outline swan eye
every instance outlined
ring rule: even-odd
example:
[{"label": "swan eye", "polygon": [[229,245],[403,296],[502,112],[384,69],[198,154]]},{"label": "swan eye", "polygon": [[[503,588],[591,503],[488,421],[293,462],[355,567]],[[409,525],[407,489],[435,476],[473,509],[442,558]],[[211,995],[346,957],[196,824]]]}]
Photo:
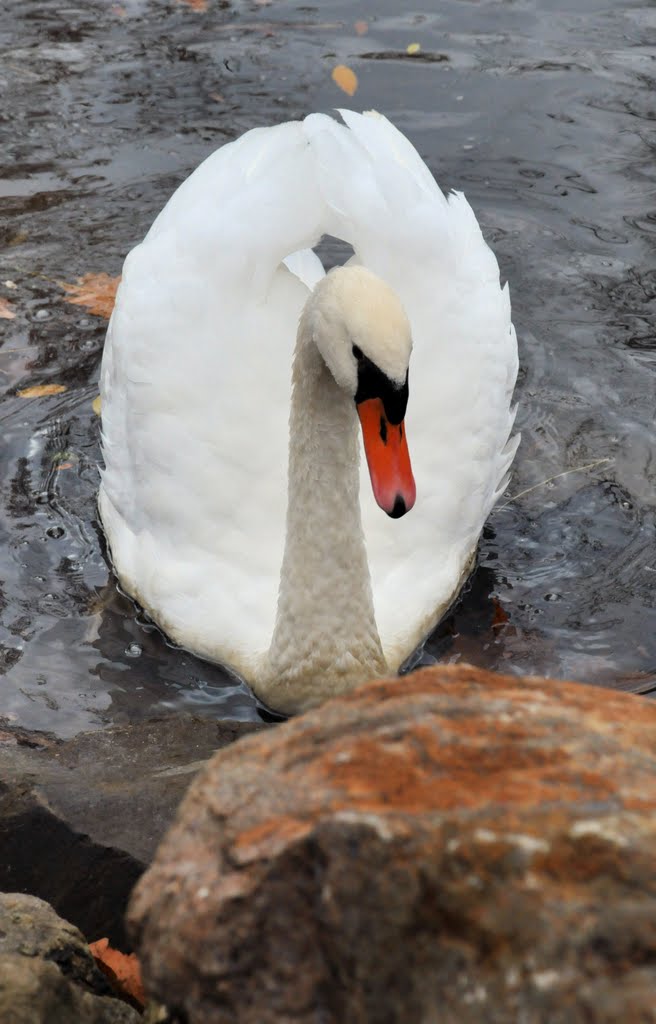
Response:
[{"label": "swan eye", "polygon": [[364,358],[362,350],[356,345],[352,345],[352,351],[354,356],[358,362],[361,362]]}]

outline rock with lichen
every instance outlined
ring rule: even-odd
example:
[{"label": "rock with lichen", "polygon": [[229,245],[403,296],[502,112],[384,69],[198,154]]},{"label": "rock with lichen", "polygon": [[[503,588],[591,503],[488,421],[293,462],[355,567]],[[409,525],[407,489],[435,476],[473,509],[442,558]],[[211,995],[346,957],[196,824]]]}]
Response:
[{"label": "rock with lichen", "polygon": [[133,896],[129,918],[149,989],[191,1024],[415,1024],[494,1022],[579,1022],[656,1021],[656,705],[642,698],[577,684],[499,676],[466,667],[444,667],[370,684],[274,730],[247,737],[215,755],[190,788],[175,823]]}]

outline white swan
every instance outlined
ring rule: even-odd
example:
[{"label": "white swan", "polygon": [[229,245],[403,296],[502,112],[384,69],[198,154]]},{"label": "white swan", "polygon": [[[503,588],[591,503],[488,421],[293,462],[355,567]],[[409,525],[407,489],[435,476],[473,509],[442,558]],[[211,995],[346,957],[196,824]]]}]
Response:
[{"label": "white swan", "polygon": [[[286,712],[302,710],[375,674],[399,669],[454,599],[472,562],[483,523],[504,486],[519,438],[511,437],[517,354],[507,286],[500,288],[498,265],[465,198],[457,192],[445,198],[410,142],[382,116],[341,111],[345,126],[325,115],[250,132],[211,155],[176,191],[144,239],[127,257],[105,346],[101,382],[104,459],[99,508],[116,570],[123,585],[177,641],[195,653],[230,666],[270,705]],[[349,265],[326,276],[312,248],[325,233],[348,240],[355,254]],[[370,459],[372,488],[359,464],[358,409]],[[414,488],[402,424],[410,361],[410,389],[406,419],[417,497],[413,510]]]}]

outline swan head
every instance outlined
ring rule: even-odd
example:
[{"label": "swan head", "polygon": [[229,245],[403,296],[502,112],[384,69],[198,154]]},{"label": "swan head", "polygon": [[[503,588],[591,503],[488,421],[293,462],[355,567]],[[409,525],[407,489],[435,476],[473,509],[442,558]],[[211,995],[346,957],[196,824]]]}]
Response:
[{"label": "swan head", "polygon": [[379,506],[391,517],[398,518],[411,509],[415,501],[416,489],[409,457],[404,421],[408,398],[408,371],[412,345],[410,324],[398,296],[382,279],[364,267],[350,266],[334,268],[317,284],[306,306],[303,316],[305,329],[314,342],[338,386],[352,396],[360,419],[364,446],[374,495]]}]

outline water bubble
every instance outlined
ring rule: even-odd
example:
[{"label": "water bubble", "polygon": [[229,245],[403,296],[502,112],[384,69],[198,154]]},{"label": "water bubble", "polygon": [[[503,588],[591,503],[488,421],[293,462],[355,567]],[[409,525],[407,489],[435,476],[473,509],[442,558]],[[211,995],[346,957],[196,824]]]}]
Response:
[{"label": "water bubble", "polygon": [[41,321],[49,318],[51,314],[49,310],[45,309],[40,309],[35,313],[34,318],[35,320],[39,320]]},{"label": "water bubble", "polygon": [[550,602],[556,602],[562,600],[562,595],[556,592],[550,592],[544,595],[544,600]]},{"label": "water bubble", "polygon": [[46,531],[47,536],[53,539],[59,539],[65,536],[65,531],[63,527],[59,526],[49,527]]},{"label": "water bubble", "polygon": [[132,643],[125,649],[125,653],[128,657],[135,658],[139,657],[142,653],[142,647],[136,643]]}]

